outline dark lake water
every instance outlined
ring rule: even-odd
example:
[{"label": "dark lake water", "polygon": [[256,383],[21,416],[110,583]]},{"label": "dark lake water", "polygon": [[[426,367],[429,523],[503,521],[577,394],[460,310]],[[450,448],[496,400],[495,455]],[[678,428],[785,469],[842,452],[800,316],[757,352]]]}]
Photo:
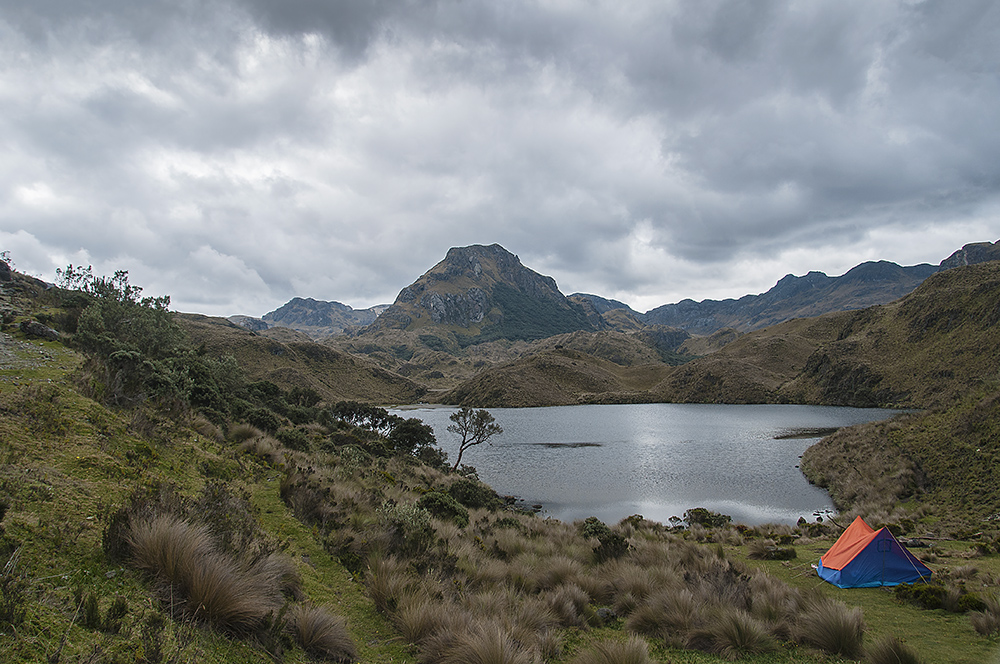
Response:
[{"label": "dark lake water", "polygon": [[[489,409],[504,431],[492,444],[469,448],[462,461],[477,468],[480,478],[504,495],[515,495],[530,504],[542,504],[545,515],[568,521],[594,516],[610,524],[635,513],[663,523],[694,506],[728,514],[738,523],[793,523],[801,516],[812,522],[815,513],[834,508],[826,492],[809,484],[797,467],[800,455],[829,429],[888,418],[900,411],[889,410],[789,405],[642,404],[638,405],[596,405],[519,409]],[[390,411],[404,417],[417,417],[433,427],[439,443],[453,461],[457,454],[458,438],[447,431],[453,408],[409,407]]]}]

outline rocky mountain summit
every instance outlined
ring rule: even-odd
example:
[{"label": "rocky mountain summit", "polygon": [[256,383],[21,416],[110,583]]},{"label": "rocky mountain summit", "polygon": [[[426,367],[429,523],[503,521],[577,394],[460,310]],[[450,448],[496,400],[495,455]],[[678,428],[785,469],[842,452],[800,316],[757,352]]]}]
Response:
[{"label": "rocky mountain summit", "polygon": [[583,308],[563,295],[552,278],[523,267],[518,257],[496,244],[488,246],[478,245],[449,249],[445,259],[400,292],[395,301],[363,334],[392,329],[412,331],[432,327],[456,337],[461,345],[494,339],[531,340],[574,331],[595,329]]},{"label": "rocky mountain summit", "polygon": [[367,309],[357,310],[348,305],[333,301],[325,301],[296,297],[277,309],[259,318],[242,315],[229,316],[229,321],[246,329],[256,332],[262,332],[276,328],[285,328],[299,332],[314,340],[321,340],[332,336],[344,334],[349,331],[372,323],[388,305],[379,305]]}]

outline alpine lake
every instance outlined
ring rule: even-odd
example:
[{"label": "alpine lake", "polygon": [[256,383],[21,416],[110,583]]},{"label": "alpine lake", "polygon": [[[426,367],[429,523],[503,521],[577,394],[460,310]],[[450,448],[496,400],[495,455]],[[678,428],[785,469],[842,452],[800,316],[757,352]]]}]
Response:
[{"label": "alpine lake", "polygon": [[[690,508],[701,507],[731,516],[735,524],[794,523],[801,517],[811,522],[833,512],[834,507],[826,491],[810,484],[797,467],[804,450],[840,427],[890,418],[899,410],[791,405],[641,404],[488,409],[504,431],[488,443],[467,449],[461,464],[475,466],[479,477],[502,495],[517,496],[521,505],[538,509],[542,515],[569,522],[594,516],[611,525],[633,514],[667,524]],[[405,418],[417,417],[433,428],[440,446],[453,462],[458,453],[459,438],[446,430],[456,408],[418,405],[393,408],[389,412]]]}]

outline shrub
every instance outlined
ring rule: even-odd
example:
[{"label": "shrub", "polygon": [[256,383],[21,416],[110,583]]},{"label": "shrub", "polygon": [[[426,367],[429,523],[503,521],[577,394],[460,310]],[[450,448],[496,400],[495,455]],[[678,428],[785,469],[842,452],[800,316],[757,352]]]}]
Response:
[{"label": "shrub", "polygon": [[468,526],[469,522],[469,515],[468,510],[450,495],[436,491],[432,491],[423,495],[417,502],[417,506],[423,509],[438,518],[452,521],[461,528]]},{"label": "shrub", "polygon": [[641,639],[633,636],[624,642],[606,641],[598,642],[590,649],[581,653],[571,660],[571,664],[652,664],[647,643]]},{"label": "shrub", "polygon": [[390,540],[389,545],[392,551],[404,555],[415,555],[425,552],[434,540],[434,532],[431,525],[429,512],[421,507],[413,504],[400,505],[387,501],[375,511],[379,519],[388,527]]},{"label": "shrub", "polygon": [[467,508],[479,508],[491,510],[500,509],[504,504],[503,500],[495,490],[485,484],[466,478],[461,478],[449,486],[447,490],[448,494]]},{"label": "shrub", "polygon": [[265,408],[254,408],[246,414],[246,419],[251,425],[272,435],[276,433],[281,425],[281,420],[275,413]]},{"label": "shrub", "polygon": [[593,549],[596,560],[600,563],[619,558],[625,555],[629,549],[629,544],[626,538],[618,534],[609,532],[607,535],[600,537],[598,546]]},{"label": "shrub", "polygon": [[445,471],[450,468],[450,464],[446,452],[436,447],[430,446],[425,446],[418,449],[415,455],[417,459],[426,465],[441,471]]},{"label": "shrub", "polygon": [[731,517],[720,513],[713,512],[705,508],[699,507],[687,510],[684,514],[684,520],[690,525],[700,525],[707,528],[727,526],[731,521]]},{"label": "shrub", "polygon": [[310,442],[306,433],[300,429],[294,428],[281,428],[275,433],[275,438],[288,448],[295,450],[308,452],[310,449]]},{"label": "shrub", "polygon": [[387,437],[390,443],[397,452],[410,455],[415,455],[424,448],[433,445],[437,442],[432,428],[416,417],[398,421]]},{"label": "shrub", "polygon": [[346,627],[344,620],[323,607],[299,605],[293,608],[291,614],[291,630],[297,642],[309,654],[319,658],[340,662],[353,662],[357,660],[357,649]]},{"label": "shrub", "polygon": [[914,604],[925,609],[937,609],[942,608],[947,590],[939,583],[924,583],[908,584],[904,583],[896,586],[894,592],[896,599]]},{"label": "shrub", "polygon": [[897,637],[883,637],[867,649],[867,660],[872,664],[921,664],[922,660],[918,656],[915,651],[905,644]]},{"label": "shrub", "polygon": [[591,516],[585,519],[582,524],[578,524],[578,529],[581,535],[588,539],[600,539],[611,535],[612,532],[610,528],[596,517]]}]

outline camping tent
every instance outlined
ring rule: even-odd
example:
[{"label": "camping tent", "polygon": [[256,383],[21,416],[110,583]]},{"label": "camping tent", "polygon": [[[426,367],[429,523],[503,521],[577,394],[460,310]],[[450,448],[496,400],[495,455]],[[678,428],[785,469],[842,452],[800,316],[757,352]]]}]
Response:
[{"label": "camping tent", "polygon": [[931,577],[931,570],[904,548],[885,527],[875,532],[859,515],[829,550],[822,556],[817,570],[820,577],[837,587],[846,588],[889,586],[926,580]]}]

